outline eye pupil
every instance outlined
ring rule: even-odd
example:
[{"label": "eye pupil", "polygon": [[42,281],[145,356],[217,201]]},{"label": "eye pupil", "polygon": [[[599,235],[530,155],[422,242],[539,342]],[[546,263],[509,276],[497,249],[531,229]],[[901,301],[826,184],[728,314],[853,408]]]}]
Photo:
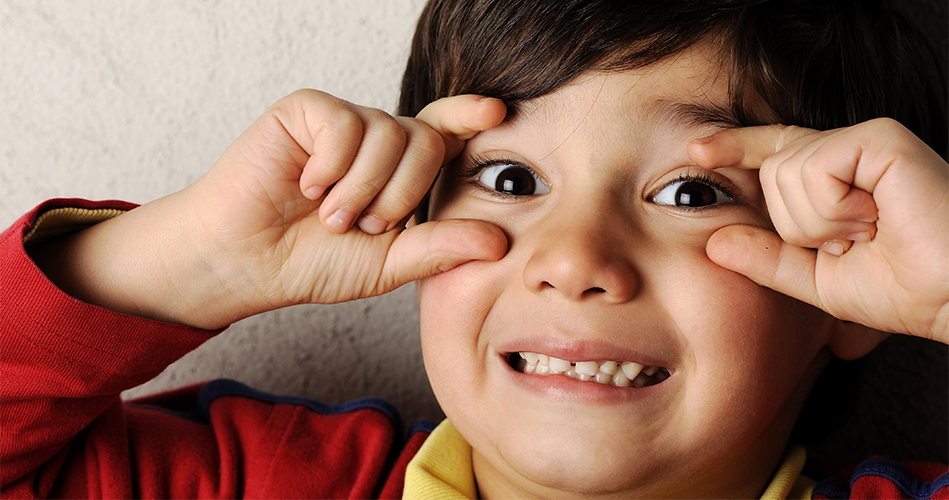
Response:
[{"label": "eye pupil", "polygon": [[677,206],[698,208],[714,204],[717,198],[714,188],[705,184],[697,182],[684,182],[677,188],[675,197]]},{"label": "eye pupil", "polygon": [[498,174],[495,183],[495,189],[501,192],[517,195],[532,194],[535,190],[535,181],[533,176],[526,170],[519,168],[507,168]]}]

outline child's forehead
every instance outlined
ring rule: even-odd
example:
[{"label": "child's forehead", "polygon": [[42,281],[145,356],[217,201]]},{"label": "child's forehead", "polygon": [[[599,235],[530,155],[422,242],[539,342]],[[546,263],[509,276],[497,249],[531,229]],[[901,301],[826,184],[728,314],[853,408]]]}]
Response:
[{"label": "child's forehead", "polygon": [[683,61],[679,59],[661,62],[651,66],[632,70],[608,72],[587,72],[550,94],[519,103],[511,107],[506,123],[512,126],[518,125],[531,126],[561,121],[577,123],[587,119],[605,119],[619,122],[626,121],[647,122],[679,129],[707,128],[710,124],[722,129],[742,126],[741,117],[730,101],[728,81],[720,74],[721,66],[714,61],[689,57]]}]

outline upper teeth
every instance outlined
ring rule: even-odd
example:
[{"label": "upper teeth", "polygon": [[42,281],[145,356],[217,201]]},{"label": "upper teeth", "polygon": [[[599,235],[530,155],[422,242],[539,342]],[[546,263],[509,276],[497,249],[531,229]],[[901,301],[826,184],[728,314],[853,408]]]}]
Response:
[{"label": "upper teeth", "polygon": [[[658,366],[646,366],[633,362],[601,361],[590,361],[572,362],[558,358],[532,352],[520,352],[519,355],[522,360],[518,368],[529,374],[545,375],[562,374],[574,379],[582,381],[593,381],[601,384],[622,387],[633,385],[637,387],[643,387],[657,383],[668,377],[668,371]],[[653,377],[658,373],[665,376],[656,381]]]}]

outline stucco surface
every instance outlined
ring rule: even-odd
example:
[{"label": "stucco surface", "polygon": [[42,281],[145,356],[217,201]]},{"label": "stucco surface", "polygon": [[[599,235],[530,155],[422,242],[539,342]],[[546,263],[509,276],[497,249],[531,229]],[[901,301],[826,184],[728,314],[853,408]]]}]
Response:
[{"label": "stucco surface", "polygon": [[[393,111],[412,30],[423,0],[231,0],[227,1],[143,0],[0,0],[0,225],[5,226],[40,201],[53,197],[115,198],[143,203],[183,188],[203,174],[227,145],[274,101],[300,87],[317,88],[358,103]],[[383,297],[335,306],[300,306],[244,320],[167,369],[159,378],[128,393],[131,397],[217,377],[230,377],[263,390],[339,402],[366,395],[386,397],[403,410],[408,421],[420,415],[440,416],[424,374],[418,338],[418,316],[413,285]],[[901,457],[947,460],[949,441],[947,348],[922,341],[895,337],[872,355],[863,402],[854,421],[825,450],[844,459],[881,451]],[[947,18],[945,1],[909,3],[945,54]]]},{"label": "stucco surface", "polygon": [[[394,111],[411,35],[423,2],[418,0],[274,1],[234,0],[223,2],[162,0],[28,1],[3,0],[0,4],[0,225],[6,226],[37,203],[51,197],[115,198],[143,203],[184,188],[205,172],[224,149],[274,101],[299,88],[316,88],[357,103]],[[441,415],[424,375],[418,338],[418,315],[412,284],[384,297],[335,306],[302,306],[243,320],[166,370],[158,379],[128,394],[138,395],[217,377],[230,377],[266,391],[304,395],[335,403],[366,395],[386,397],[405,411],[408,420],[420,414]]]}]

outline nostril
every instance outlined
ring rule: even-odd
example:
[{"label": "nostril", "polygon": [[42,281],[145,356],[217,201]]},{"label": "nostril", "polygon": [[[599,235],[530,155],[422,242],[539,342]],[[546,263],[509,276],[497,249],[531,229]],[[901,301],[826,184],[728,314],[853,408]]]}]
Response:
[{"label": "nostril", "polygon": [[593,287],[589,289],[586,291],[589,293],[605,293],[606,291],[605,289],[598,287]]}]

